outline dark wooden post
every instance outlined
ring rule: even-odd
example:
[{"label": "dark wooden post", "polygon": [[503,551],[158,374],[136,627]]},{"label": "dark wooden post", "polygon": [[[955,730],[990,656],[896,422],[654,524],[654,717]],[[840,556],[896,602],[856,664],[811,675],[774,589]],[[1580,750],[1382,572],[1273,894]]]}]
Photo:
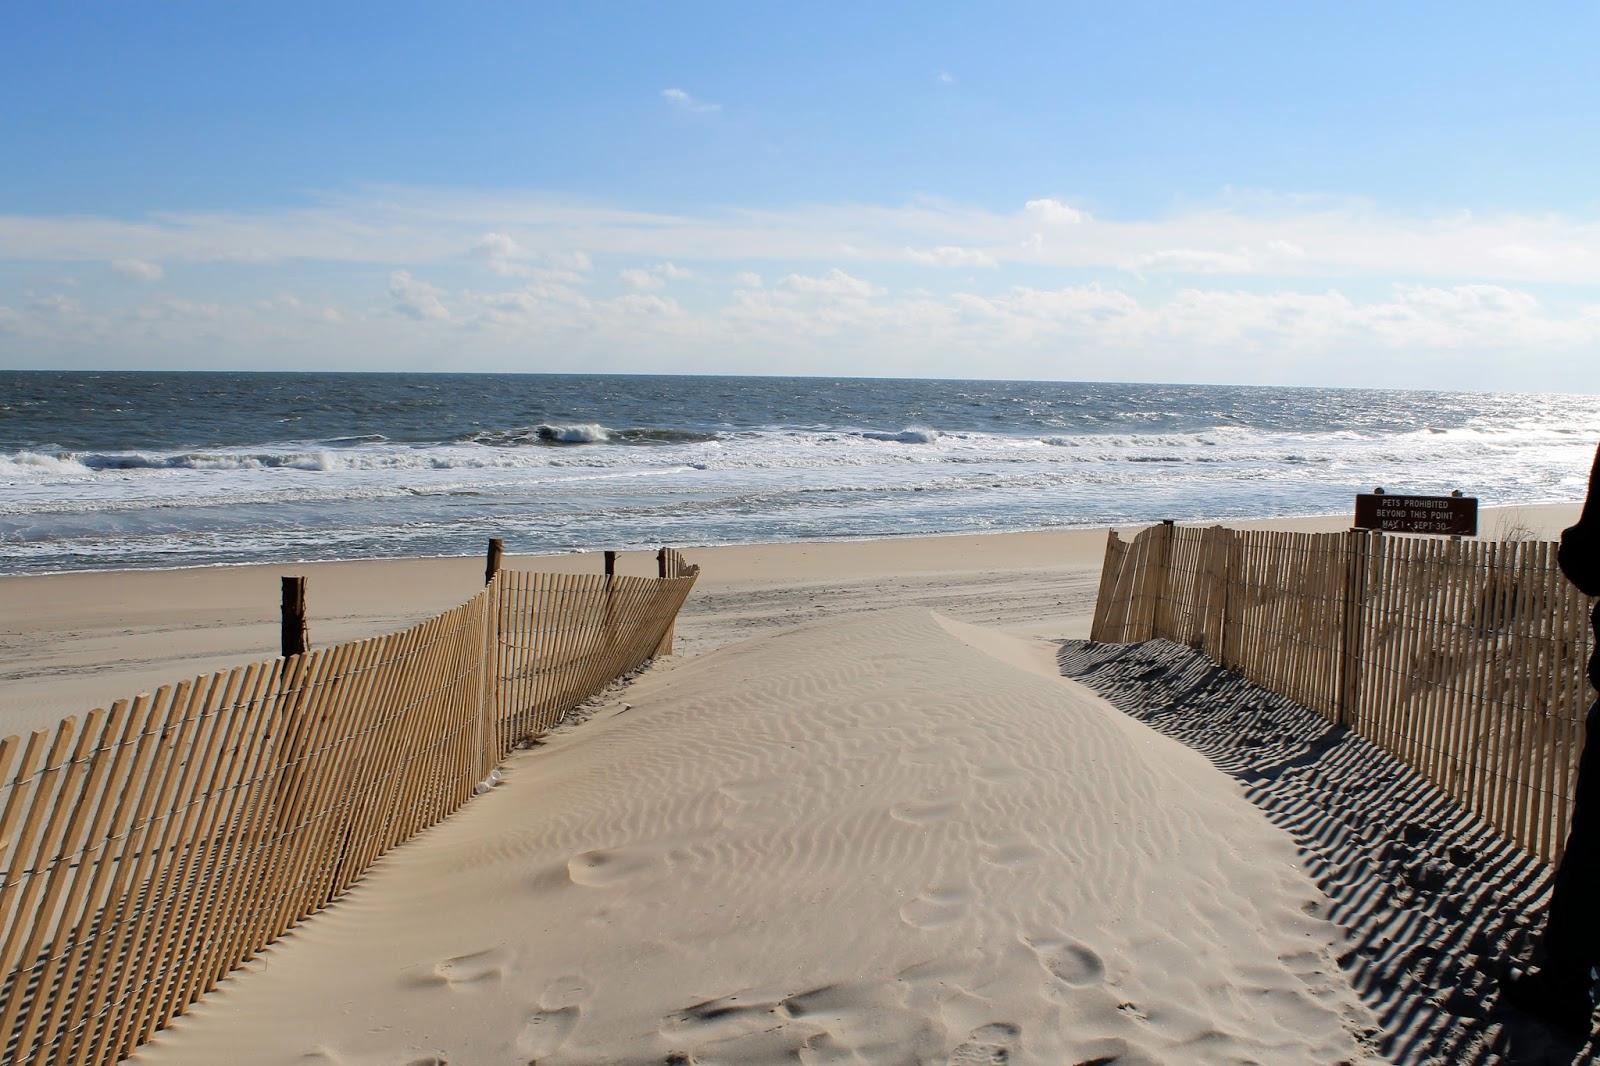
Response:
[{"label": "dark wooden post", "polygon": [[658,578],[665,579],[667,576],[667,549],[664,547],[657,551]]},{"label": "dark wooden post", "polygon": [[604,572],[607,577],[611,577],[615,575],[617,551],[607,549],[604,553]]},{"label": "dark wooden post", "polygon": [[488,542],[486,561],[485,582],[487,584],[492,581],[501,568],[503,549],[503,540],[499,538],[491,538]]},{"label": "dark wooden post", "polygon": [[291,577],[286,576],[281,579],[281,654],[285,657],[303,654],[308,648],[308,631],[306,613],[306,579],[302,576]]},{"label": "dark wooden post", "polygon": [[1164,625],[1163,609],[1169,621],[1171,612],[1170,594],[1171,588],[1171,564],[1175,526],[1174,520],[1166,519],[1162,521],[1162,552],[1158,578],[1160,583],[1152,610],[1150,638],[1165,637],[1169,639],[1175,639],[1170,625]]}]

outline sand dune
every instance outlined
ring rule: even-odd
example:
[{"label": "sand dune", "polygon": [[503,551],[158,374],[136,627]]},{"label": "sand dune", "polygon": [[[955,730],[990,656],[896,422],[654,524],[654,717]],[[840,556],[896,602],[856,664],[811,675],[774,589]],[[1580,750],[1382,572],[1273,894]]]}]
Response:
[{"label": "sand dune", "polygon": [[653,670],[616,701],[509,761],[502,785],[383,861],[346,899],[271,948],[136,1056],[143,1063],[591,1063],[595,1062],[1272,1063],[1366,1061],[1360,1036],[1373,1023],[1333,961],[1341,948],[1291,845],[1209,762],[1052,673],[1048,649],[908,608],[813,624]]}]

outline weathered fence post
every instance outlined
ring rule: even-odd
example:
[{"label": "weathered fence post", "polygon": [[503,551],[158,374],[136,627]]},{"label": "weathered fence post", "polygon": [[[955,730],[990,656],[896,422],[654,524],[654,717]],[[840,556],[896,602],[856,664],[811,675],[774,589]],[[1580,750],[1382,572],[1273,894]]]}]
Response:
[{"label": "weathered fence post", "polygon": [[1225,627],[1227,589],[1226,584],[1227,563],[1226,530],[1219,526],[1210,526],[1203,531],[1201,545],[1197,560],[1196,598],[1198,602],[1199,626],[1199,649],[1215,661],[1221,662],[1222,633]]},{"label": "weathered fence post", "polygon": [[[669,621],[652,655],[653,658],[672,654],[675,630],[675,621],[676,613]],[[658,579],[663,581],[667,580],[669,565],[669,549],[663,547],[657,552],[658,572]]]},{"label": "weathered fence post", "polygon": [[1165,637],[1169,640],[1176,639],[1171,617],[1173,610],[1173,543],[1178,535],[1178,526],[1170,519],[1162,519],[1162,563],[1156,568],[1160,583],[1155,590],[1154,610],[1150,611],[1150,639]]},{"label": "weathered fence post", "polygon": [[281,578],[281,655],[286,658],[304,653],[308,647],[308,630],[306,614],[306,579],[302,576],[286,576]]},{"label": "weathered fence post", "polygon": [[[487,778],[505,748],[498,711],[500,676],[500,627],[501,623],[500,590],[495,590],[484,603],[483,650],[480,677],[480,703],[478,729],[478,742],[481,755],[480,780]],[[489,538],[486,556],[485,584],[492,584],[501,569],[504,541],[500,538]]]},{"label": "weathered fence post", "polygon": [[503,540],[499,538],[491,538],[488,542],[486,558],[485,585],[492,581],[501,568],[503,552]]},{"label": "weathered fence post", "polygon": [[1367,530],[1352,528],[1346,533],[1346,573],[1342,591],[1341,653],[1339,658],[1338,723],[1349,728],[1354,728],[1359,712],[1361,659],[1366,618],[1367,561],[1370,553]]},{"label": "weathered fence post", "polygon": [[1246,587],[1242,583],[1245,572],[1245,548],[1247,534],[1242,531],[1229,529],[1224,544],[1224,585],[1219,664],[1230,670],[1237,670],[1238,660],[1237,649],[1240,639],[1235,629],[1242,631],[1242,626],[1249,604]]},{"label": "weathered fence post", "polygon": [[617,552],[613,550],[606,550],[604,553],[604,576],[611,577],[615,576]]},{"label": "weathered fence post", "polygon": [[1106,549],[1102,565],[1101,579],[1096,599],[1090,637],[1092,642],[1115,642],[1109,640],[1111,612],[1122,605],[1116,594],[1121,572],[1120,539],[1115,529],[1108,529]]}]

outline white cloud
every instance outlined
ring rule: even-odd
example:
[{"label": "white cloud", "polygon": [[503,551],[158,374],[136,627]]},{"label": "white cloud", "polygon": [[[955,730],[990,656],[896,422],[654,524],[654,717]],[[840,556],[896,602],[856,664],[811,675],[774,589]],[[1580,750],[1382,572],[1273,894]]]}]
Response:
[{"label": "white cloud", "polygon": [[148,262],[365,263],[401,270],[459,259],[468,248],[503,275],[530,276],[538,269],[588,269],[589,252],[628,260],[721,263],[736,271],[757,260],[795,263],[906,262],[907,249],[980,248],[1002,267],[1015,263],[1075,269],[1140,269],[1170,273],[1245,272],[1261,278],[1590,285],[1600,284],[1600,218],[1533,215],[1407,217],[1380,214],[1365,206],[1281,199],[1261,206],[1252,201],[1139,219],[1102,220],[1054,199],[1029,200],[1024,211],[1003,213],[927,200],[892,206],[845,204],[763,209],[724,208],[669,214],[553,199],[535,194],[466,193],[400,189],[331,198],[303,208],[256,212],[164,213],[133,221],[89,216],[0,216],[0,260],[35,263],[137,260]]},{"label": "white cloud", "polygon": [[571,282],[582,280],[578,276],[592,269],[588,255],[581,251],[549,251],[536,254],[531,252],[510,235],[500,232],[488,232],[476,239],[468,249],[468,257],[481,261],[493,272],[505,277],[540,278]]},{"label": "white cloud", "polygon": [[344,314],[337,308],[330,305],[318,305],[310,303],[289,292],[280,292],[271,297],[258,300],[255,306],[257,310],[269,315],[277,321],[295,320],[318,323],[341,323],[346,320]]},{"label": "white cloud", "polygon": [[592,263],[590,258],[585,252],[568,250],[549,252],[545,254],[545,259],[553,269],[564,270],[576,273],[588,273],[592,268]]},{"label": "white cloud", "polygon": [[44,294],[33,294],[28,305],[29,309],[35,312],[52,315],[70,315],[78,313],[81,309],[80,301],[61,293],[46,293]]},{"label": "white cloud", "polygon": [[174,297],[143,305],[133,309],[133,317],[142,322],[167,322],[210,323],[218,321],[225,314],[222,305],[212,302],[198,302]]},{"label": "white cloud", "polygon": [[825,275],[817,276],[790,274],[779,282],[779,287],[787,292],[819,297],[850,300],[866,300],[883,291],[871,283],[834,268]]},{"label": "white cloud", "polygon": [[477,258],[491,261],[512,259],[524,254],[523,250],[514,239],[505,234],[497,232],[489,232],[478,238],[469,249],[469,254]]},{"label": "white cloud", "polygon": [[395,271],[390,278],[388,292],[394,303],[393,308],[397,313],[419,320],[442,320],[450,318],[450,314],[439,298],[440,290],[434,286],[415,278],[407,271]]},{"label": "white cloud", "polygon": [[163,269],[159,264],[140,259],[124,258],[112,261],[111,266],[113,270],[122,275],[142,282],[155,282],[161,280],[164,275]]},{"label": "white cloud", "polygon": [[1135,271],[1164,272],[1198,274],[1223,273],[1247,273],[1252,269],[1253,261],[1246,253],[1191,249],[1166,249],[1141,255],[1133,259],[1128,268]]},{"label": "white cloud", "polygon": [[993,256],[979,249],[946,245],[928,249],[906,248],[906,254],[914,261],[930,265],[949,267],[971,266],[989,268],[996,267],[997,263]]},{"label": "white cloud", "polygon": [[1027,201],[1024,206],[1026,212],[1045,224],[1052,225],[1078,225],[1089,219],[1086,213],[1074,208],[1059,200],[1051,198],[1040,198]]},{"label": "white cloud", "polygon": [[741,288],[756,289],[763,287],[763,280],[760,274],[749,271],[743,271],[734,275],[734,283]]},{"label": "white cloud", "polygon": [[683,89],[674,87],[662,90],[661,95],[673,105],[683,110],[698,113],[707,113],[716,112],[722,109],[720,104],[699,100]]},{"label": "white cloud", "polygon": [[632,288],[640,290],[651,290],[661,288],[669,281],[686,279],[692,277],[693,273],[670,262],[664,262],[648,268],[631,268],[620,271],[619,276],[624,283]]},{"label": "white cloud", "polygon": [[628,294],[608,301],[608,306],[624,312],[665,317],[680,317],[683,313],[681,306],[672,299],[652,294]]},{"label": "white cloud", "polygon": [[940,70],[937,74],[937,80],[944,84],[948,85],[955,84],[956,79],[948,70]]},{"label": "white cloud", "polygon": [[533,268],[523,260],[527,253],[512,237],[500,232],[487,232],[477,239],[468,250],[468,255],[485,263],[491,271],[504,276],[528,276]]}]

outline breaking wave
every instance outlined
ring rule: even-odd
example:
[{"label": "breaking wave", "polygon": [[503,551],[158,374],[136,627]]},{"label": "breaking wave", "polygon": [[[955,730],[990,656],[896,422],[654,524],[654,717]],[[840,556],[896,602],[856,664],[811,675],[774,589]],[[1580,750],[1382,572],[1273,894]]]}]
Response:
[{"label": "breaking wave", "polygon": [[670,428],[644,427],[613,429],[597,423],[553,424],[542,423],[531,427],[508,430],[491,430],[474,433],[462,438],[462,442],[476,443],[496,447],[513,447],[535,445],[614,444],[637,445],[663,445],[704,442],[718,439],[718,435],[710,432]]},{"label": "breaking wave", "polygon": [[859,435],[870,440],[900,443],[931,444],[939,440],[944,435],[937,429],[912,427],[897,432],[877,431],[864,431]]}]

